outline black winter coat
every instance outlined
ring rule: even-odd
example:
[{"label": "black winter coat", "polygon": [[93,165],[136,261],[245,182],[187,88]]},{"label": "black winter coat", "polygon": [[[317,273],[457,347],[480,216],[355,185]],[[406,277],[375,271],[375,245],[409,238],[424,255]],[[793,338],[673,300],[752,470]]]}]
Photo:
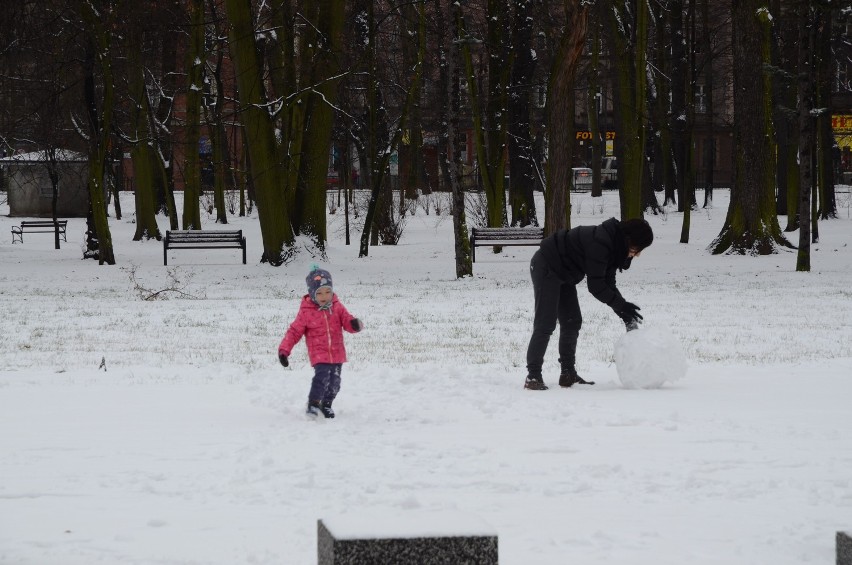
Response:
[{"label": "black winter coat", "polygon": [[577,284],[586,276],[589,291],[597,299],[618,311],[624,306],[625,300],[616,287],[616,271],[629,268],[631,260],[628,256],[628,249],[625,237],[616,218],[611,218],[596,226],[580,226],[567,230],[560,230],[542,241],[540,250],[552,272],[564,283]]}]

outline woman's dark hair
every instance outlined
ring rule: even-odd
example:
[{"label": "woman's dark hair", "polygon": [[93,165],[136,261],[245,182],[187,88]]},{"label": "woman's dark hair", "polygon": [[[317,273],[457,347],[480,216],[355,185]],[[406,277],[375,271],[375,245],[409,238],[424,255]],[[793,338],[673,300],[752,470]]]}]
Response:
[{"label": "woman's dark hair", "polygon": [[628,248],[641,251],[648,247],[652,244],[654,238],[652,229],[647,220],[636,218],[625,220],[620,222],[621,229],[627,240]]}]

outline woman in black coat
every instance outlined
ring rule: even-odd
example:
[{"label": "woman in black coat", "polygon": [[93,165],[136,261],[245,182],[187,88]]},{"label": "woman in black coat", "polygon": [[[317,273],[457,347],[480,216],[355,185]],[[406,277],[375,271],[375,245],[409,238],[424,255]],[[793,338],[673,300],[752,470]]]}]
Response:
[{"label": "woman in black coat", "polygon": [[561,371],[559,386],[569,387],[576,383],[595,384],[584,380],[577,373],[575,367],[575,353],[582,320],[576,285],[586,278],[589,291],[595,298],[608,305],[624,322],[629,330],[634,329],[642,318],[639,307],[623,298],[616,286],[616,271],[629,268],[631,261],[653,242],[653,231],[644,219],[619,220],[611,218],[596,226],[581,226],[568,230],[560,230],[543,240],[539,249],[533,256],[530,264],[535,300],[533,332],[528,346],[526,388],[533,390],[547,390],[542,375],[543,360],[550,338],[558,322],[560,327],[559,348]]}]

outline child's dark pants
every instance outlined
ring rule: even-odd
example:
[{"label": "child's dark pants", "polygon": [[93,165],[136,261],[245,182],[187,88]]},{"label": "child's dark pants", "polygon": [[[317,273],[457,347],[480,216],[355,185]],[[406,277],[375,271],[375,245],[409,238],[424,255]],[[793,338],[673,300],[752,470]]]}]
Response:
[{"label": "child's dark pants", "polygon": [[340,388],[342,364],[339,363],[335,364],[319,363],[314,366],[315,373],[309,395],[309,401],[316,402],[325,403],[330,405],[337,395]]}]

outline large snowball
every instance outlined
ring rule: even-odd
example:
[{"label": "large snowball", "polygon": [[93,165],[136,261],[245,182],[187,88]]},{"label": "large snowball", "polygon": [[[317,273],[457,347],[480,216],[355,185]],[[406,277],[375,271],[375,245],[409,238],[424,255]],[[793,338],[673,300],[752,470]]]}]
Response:
[{"label": "large snowball", "polygon": [[641,327],[622,336],[616,344],[614,354],[618,377],[625,388],[634,389],[638,388],[647,389],[660,388],[664,383],[675,381],[685,376],[687,369],[687,361],[681,345],[669,329],[654,327]]}]

